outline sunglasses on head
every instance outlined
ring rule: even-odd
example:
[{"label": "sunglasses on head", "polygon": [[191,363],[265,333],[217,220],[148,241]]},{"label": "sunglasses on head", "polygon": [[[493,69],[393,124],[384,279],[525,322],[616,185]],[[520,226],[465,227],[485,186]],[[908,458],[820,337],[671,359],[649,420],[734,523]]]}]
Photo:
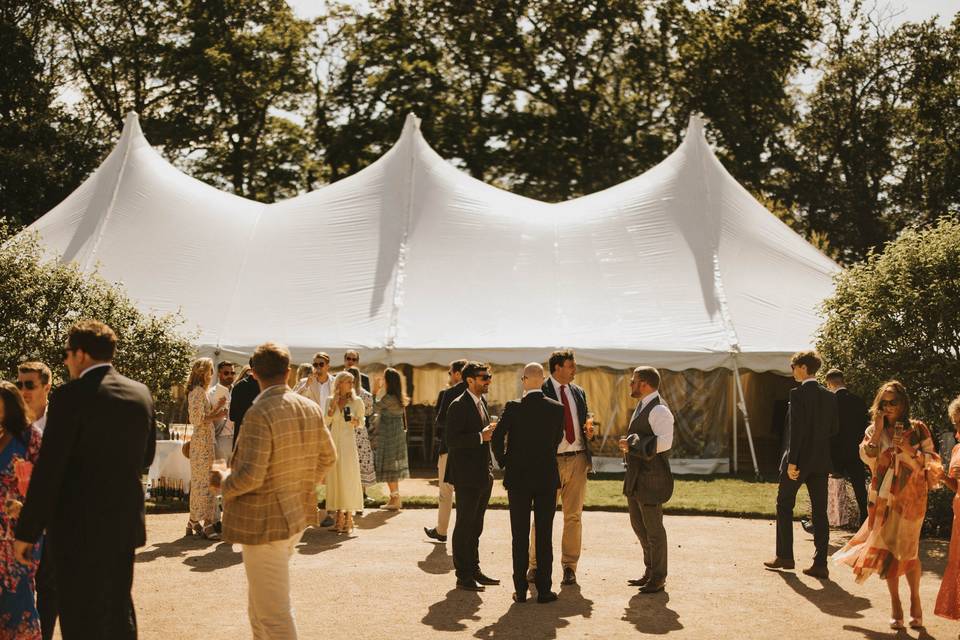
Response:
[{"label": "sunglasses on head", "polygon": [[32,380],[22,381],[18,380],[14,382],[14,383],[18,389],[22,390],[24,389],[29,390],[33,390],[40,387],[38,383]]},{"label": "sunglasses on head", "polygon": [[888,406],[896,407],[900,405],[900,400],[896,398],[892,400],[881,400],[879,404],[879,409],[883,409]]}]

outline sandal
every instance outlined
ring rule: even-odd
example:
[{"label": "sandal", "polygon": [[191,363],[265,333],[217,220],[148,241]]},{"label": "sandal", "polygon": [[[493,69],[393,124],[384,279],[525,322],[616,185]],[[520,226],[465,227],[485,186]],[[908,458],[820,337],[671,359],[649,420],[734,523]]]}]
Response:
[{"label": "sandal", "polygon": [[198,535],[202,535],[202,528],[199,521],[192,520],[188,520],[186,528],[185,536]]},{"label": "sandal", "polygon": [[908,624],[910,628],[915,630],[924,629],[925,627],[922,620],[922,617],[918,617],[916,618],[911,618]]},{"label": "sandal", "polygon": [[203,527],[200,532],[201,537],[207,540],[212,540],[216,541],[221,539],[221,535],[217,532],[214,524],[210,524]]},{"label": "sandal", "polygon": [[902,619],[891,618],[889,622],[890,628],[894,630],[901,630],[905,629],[904,624]]}]

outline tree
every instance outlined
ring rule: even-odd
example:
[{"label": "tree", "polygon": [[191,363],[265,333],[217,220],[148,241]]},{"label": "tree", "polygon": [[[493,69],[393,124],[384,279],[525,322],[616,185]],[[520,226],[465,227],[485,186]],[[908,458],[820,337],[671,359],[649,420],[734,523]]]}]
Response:
[{"label": "tree", "polygon": [[[8,222],[0,218],[0,326],[4,327],[0,340],[0,369],[13,374],[17,364],[27,359],[40,360],[52,365],[63,362],[62,350],[69,327],[79,319],[92,318],[105,322],[114,329],[120,341],[114,363],[120,372],[148,385],[158,406],[165,406],[171,399],[171,388],[184,382],[194,349],[188,336],[181,333],[182,319],[176,315],[155,316],[139,311],[121,288],[102,279],[99,275],[83,273],[74,265],[62,264],[45,256],[37,237],[29,234],[14,235]],[[52,366],[56,377],[62,380],[57,367]]]},{"label": "tree", "polygon": [[922,419],[935,431],[943,424],[947,404],[960,390],[960,300],[960,220],[942,219],[929,229],[907,229],[881,252],[871,254],[867,259],[848,268],[837,277],[835,294],[824,303],[825,322],[820,331],[818,348],[828,366],[842,369],[853,387],[866,398],[872,398],[881,383],[892,378],[902,380],[911,395],[914,417]]},{"label": "tree", "polygon": [[60,70],[62,59],[51,24],[52,16],[50,3],[39,0],[19,0],[5,3],[0,8],[0,65],[0,166],[0,217],[5,217],[17,224],[28,224],[54,206],[75,188],[96,163],[103,150],[97,135],[91,135],[93,128],[83,118],[69,113],[57,99],[65,80]]}]

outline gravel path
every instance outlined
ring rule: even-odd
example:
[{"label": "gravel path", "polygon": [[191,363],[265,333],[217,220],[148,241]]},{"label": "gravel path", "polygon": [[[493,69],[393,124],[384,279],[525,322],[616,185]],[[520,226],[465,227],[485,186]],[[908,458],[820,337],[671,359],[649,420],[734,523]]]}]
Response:
[{"label": "gravel path", "polygon": [[[925,542],[922,587],[928,634],[912,631],[895,636],[888,629],[886,586],[876,578],[857,586],[848,570],[833,568],[832,581],[823,583],[796,572],[763,571],[761,562],[773,554],[774,524],[769,521],[686,516],[667,517],[671,570],[667,592],[645,597],[624,582],[641,574],[640,549],[624,513],[585,512],[584,538],[578,586],[561,588],[559,602],[514,604],[511,600],[509,514],[502,510],[488,512],[481,547],[481,565],[486,574],[501,578],[503,585],[478,594],[455,590],[448,545],[434,544],[424,537],[421,528],[435,524],[436,511],[423,509],[396,513],[373,511],[359,520],[360,528],[350,538],[319,530],[307,531],[291,563],[292,594],[301,638],[430,638],[455,637],[539,639],[558,638],[623,638],[646,634],[686,638],[955,638],[960,625],[931,615],[948,545],[941,541]],[[186,514],[148,516],[148,545],[138,552],[134,593],[142,639],[202,638],[209,640],[250,638],[246,609],[246,584],[240,555],[227,544],[182,538]],[[810,558],[813,541],[797,527],[797,558]],[[832,543],[842,542],[848,534],[832,532]],[[555,526],[555,549],[559,550],[559,526]],[[559,587],[559,567],[554,568],[555,589]]]}]

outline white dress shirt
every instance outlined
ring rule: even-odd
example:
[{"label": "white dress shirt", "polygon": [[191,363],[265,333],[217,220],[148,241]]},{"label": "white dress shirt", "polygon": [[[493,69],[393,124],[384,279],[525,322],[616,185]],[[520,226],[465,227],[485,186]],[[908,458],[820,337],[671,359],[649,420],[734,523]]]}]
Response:
[{"label": "white dress shirt", "polygon": [[47,413],[45,410],[43,415],[32,423],[32,427],[33,426],[37,427],[40,431],[42,436],[44,431],[47,420]]},{"label": "white dress shirt", "polygon": [[[218,383],[208,391],[208,398],[212,408],[216,408],[217,404],[221,398],[226,398],[226,404],[223,406],[229,410],[229,405],[231,398],[231,390],[225,386]],[[214,426],[218,428],[218,437],[232,436],[234,432],[234,423],[227,416]],[[223,426],[220,428],[221,422]]]},{"label": "white dress shirt", "polygon": [[[652,431],[657,437],[657,454],[672,449],[672,443],[674,431],[674,416],[662,399],[660,403],[652,409],[649,415],[649,420]],[[655,398],[660,398],[659,393],[656,391],[642,398],[640,403],[634,413],[634,418]]]},{"label": "white dress shirt", "polygon": [[[578,408],[571,390],[570,385],[566,385],[564,392],[571,412],[573,424],[574,440],[571,444],[566,438],[565,422],[564,425],[564,434],[558,447],[557,454],[583,450],[584,446],[581,434],[580,421],[580,417],[578,413]],[[560,383],[550,376],[549,379],[554,388],[557,400],[563,404],[563,400],[561,396]]]}]

